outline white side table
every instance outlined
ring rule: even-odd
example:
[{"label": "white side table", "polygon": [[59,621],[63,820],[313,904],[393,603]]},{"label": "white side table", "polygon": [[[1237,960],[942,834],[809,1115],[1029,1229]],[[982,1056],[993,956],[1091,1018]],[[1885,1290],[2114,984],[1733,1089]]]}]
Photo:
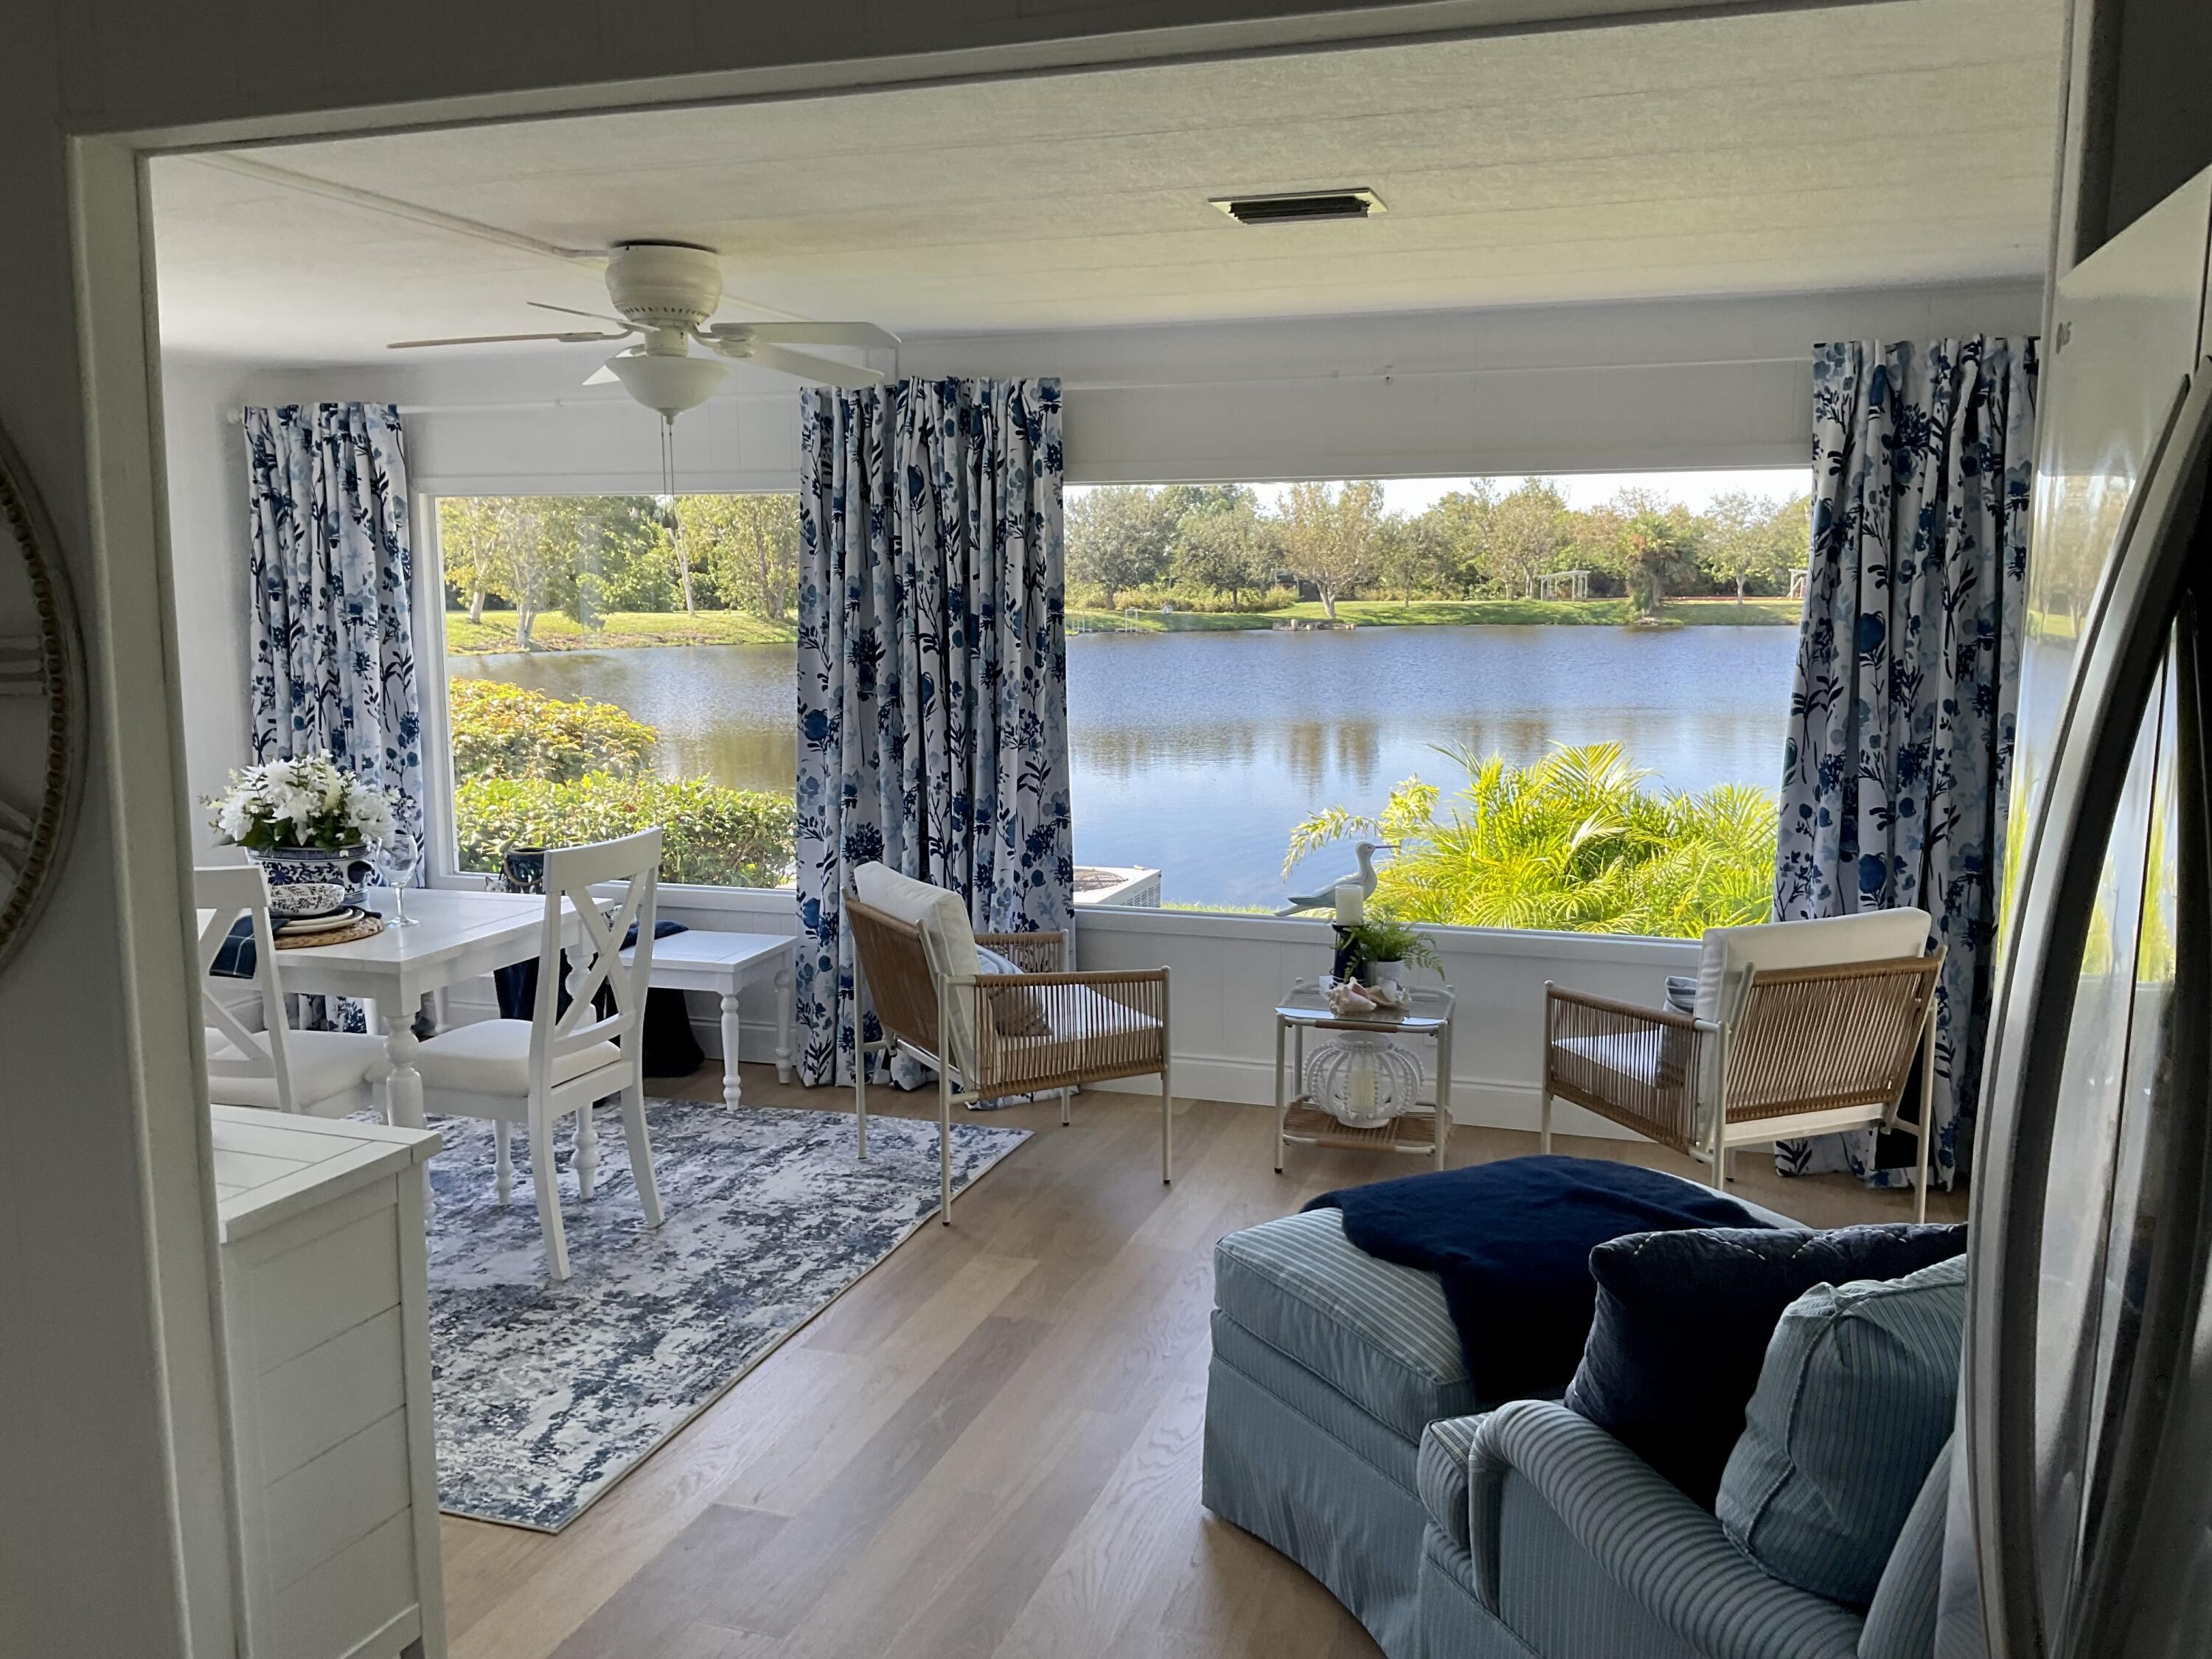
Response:
[{"label": "white side table", "polygon": [[[1287,1144],[1354,1150],[1378,1150],[1428,1158],[1435,1170],[1443,1170],[1451,1126],[1452,1036],[1456,995],[1450,988],[1414,987],[1410,1006],[1402,1011],[1348,1018],[1334,1016],[1320,987],[1302,979],[1275,1009],[1275,1170],[1282,1173]],[[1306,1097],[1305,1034],[1308,1030],[1356,1031],[1431,1038],[1437,1050],[1435,1099],[1419,1103],[1389,1122],[1370,1127],[1346,1127]],[[1295,1048],[1288,1079],[1285,1073],[1285,1036]]]},{"label": "white side table", "polygon": [[724,1064],[725,1104],[734,1108],[742,1103],[738,1060],[740,1043],[739,996],[747,981],[767,977],[777,1000],[778,1032],[775,1057],[780,1081],[789,1082],[792,1073],[791,1041],[793,962],[798,941],[794,937],[694,929],[653,940],[649,982],[655,988],[710,992],[719,995]]}]

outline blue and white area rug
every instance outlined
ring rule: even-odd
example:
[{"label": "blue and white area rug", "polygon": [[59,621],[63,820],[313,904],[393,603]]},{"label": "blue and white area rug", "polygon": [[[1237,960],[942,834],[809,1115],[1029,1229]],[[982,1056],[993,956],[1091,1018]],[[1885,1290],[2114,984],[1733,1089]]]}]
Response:
[{"label": "blue and white area rug", "polygon": [[[588,1204],[578,1198],[567,1134],[558,1155],[571,1279],[556,1285],[548,1280],[523,1137],[516,1133],[514,1197],[503,1207],[495,1200],[491,1126],[470,1119],[436,1119],[446,1145],[431,1164],[436,1202],[429,1243],[431,1340],[441,1507],[450,1514],[556,1532],[937,1212],[939,1187],[935,1123],[886,1116],[871,1120],[869,1160],[855,1158],[853,1119],[842,1113],[654,1100],[648,1106],[654,1165],[666,1219],[659,1231],[644,1226],[616,1109],[601,1108],[598,1190]],[[955,1189],[963,1188],[1029,1136],[1026,1131],[961,1123],[952,1127]]]}]

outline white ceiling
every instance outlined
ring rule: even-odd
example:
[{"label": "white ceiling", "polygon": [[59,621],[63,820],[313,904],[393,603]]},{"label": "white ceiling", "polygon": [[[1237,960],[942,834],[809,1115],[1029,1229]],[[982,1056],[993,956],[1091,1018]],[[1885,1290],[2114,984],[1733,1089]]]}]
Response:
[{"label": "white ceiling", "polygon": [[[671,236],[721,249],[734,318],[750,302],[792,315],[864,318],[915,335],[1917,284],[2039,274],[2044,258],[2055,144],[2061,0],[1914,0],[1882,4],[1097,73],[362,138],[256,151],[283,168],[570,246]],[[181,158],[157,160],[152,179],[162,337],[169,348],[274,363],[386,362],[389,339],[548,327],[526,299],[604,308],[598,272]],[[1252,229],[1207,205],[1219,194],[1357,184],[1378,190],[1389,211],[1369,222]]]}]

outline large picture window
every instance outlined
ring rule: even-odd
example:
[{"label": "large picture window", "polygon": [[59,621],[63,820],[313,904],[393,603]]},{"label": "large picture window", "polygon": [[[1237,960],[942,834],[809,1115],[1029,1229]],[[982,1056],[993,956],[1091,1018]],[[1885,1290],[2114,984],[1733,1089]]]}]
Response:
[{"label": "large picture window", "polygon": [[1270,912],[1352,872],[1359,841],[1380,842],[1378,900],[1406,920],[1677,937],[1770,915],[1777,807],[1808,540],[1807,476],[1799,471],[1069,489],[1067,505],[1074,846],[1078,859],[1131,894],[1178,908]]},{"label": "large picture window", "polygon": [[493,871],[507,845],[554,845],[604,838],[658,823],[666,833],[662,878],[673,883],[731,887],[784,887],[793,879],[794,755],[793,674],[799,515],[793,495],[690,495],[664,501],[649,496],[447,496],[435,502],[443,598],[455,861],[462,871]]},{"label": "large picture window", "polygon": [[[1067,493],[1069,702],[1079,902],[1267,913],[1352,871],[1358,842],[1378,842],[1379,899],[1409,921],[1672,936],[1768,915],[1780,775],[1808,533],[1802,471],[1188,486],[1071,486]],[[793,878],[797,506],[789,495],[447,497],[438,500],[456,863],[490,871],[505,846],[590,840],[658,823],[668,831],[665,880],[717,887],[784,887]]]}]

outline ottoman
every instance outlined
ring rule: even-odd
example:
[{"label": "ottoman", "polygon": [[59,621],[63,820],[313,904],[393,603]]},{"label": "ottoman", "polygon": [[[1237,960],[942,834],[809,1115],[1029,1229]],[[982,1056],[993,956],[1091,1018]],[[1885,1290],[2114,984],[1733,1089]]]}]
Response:
[{"label": "ottoman", "polygon": [[1367,1255],[1345,1239],[1341,1212],[1330,1207],[1279,1218],[1224,1237],[1215,1247],[1216,1302],[1203,1449],[1202,1499],[1207,1508],[1301,1563],[1358,1618],[1391,1659],[1419,1659],[1415,1606],[1425,1518],[1415,1474],[1422,1436],[1429,1423],[1466,1417],[1478,1408],[1438,1279]]}]

